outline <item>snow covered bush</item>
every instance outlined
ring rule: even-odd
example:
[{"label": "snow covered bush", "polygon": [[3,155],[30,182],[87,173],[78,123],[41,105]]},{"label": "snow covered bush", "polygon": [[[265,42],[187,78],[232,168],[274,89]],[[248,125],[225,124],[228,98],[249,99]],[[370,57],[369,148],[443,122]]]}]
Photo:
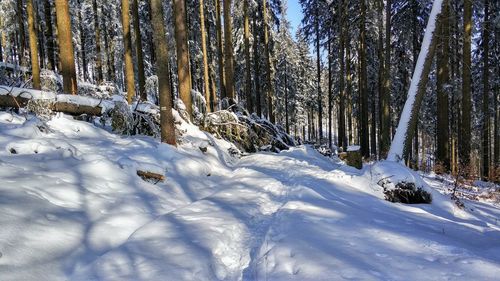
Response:
[{"label": "snow covered bush", "polygon": [[46,69],[42,69],[40,74],[41,84],[41,90],[49,92],[58,93],[62,92],[63,88],[63,83],[61,77],[52,71]]},{"label": "snow covered bush", "polygon": [[27,111],[32,113],[36,115],[40,120],[45,121],[49,121],[55,113],[51,110],[53,103],[54,102],[50,100],[36,99],[32,99],[28,101],[26,108]]},{"label": "snow covered bush", "polygon": [[398,182],[394,188],[389,188],[384,186],[384,190],[385,198],[388,201],[396,203],[413,204],[427,203],[431,203],[432,199],[430,193],[424,190],[420,187],[416,187],[414,182]]},{"label": "snow covered bush", "polygon": [[427,203],[432,203],[432,196],[430,191],[426,189],[427,185],[419,175],[402,164],[397,162],[389,161],[380,161],[373,165],[371,172],[374,180],[378,185],[382,187],[385,200],[396,203],[414,204]]},{"label": "snow covered bush", "polygon": [[113,131],[120,134],[131,135],[134,125],[134,118],[129,106],[126,102],[121,101],[117,101],[114,108],[108,113],[111,120],[111,124]]},{"label": "snow covered bush", "polygon": [[158,76],[154,75],[153,76],[149,76],[146,81],[145,88],[146,93],[148,101],[153,102],[151,103],[158,104],[159,102],[158,83]]},{"label": "snow covered bush", "polygon": [[296,145],[295,141],[290,135],[286,134],[285,130],[280,126],[275,125],[270,122],[255,115],[248,116],[245,110],[233,105],[229,110],[223,110],[207,114],[202,125],[203,129],[217,136],[233,143],[240,149],[247,152],[267,151],[278,152],[289,148]]}]

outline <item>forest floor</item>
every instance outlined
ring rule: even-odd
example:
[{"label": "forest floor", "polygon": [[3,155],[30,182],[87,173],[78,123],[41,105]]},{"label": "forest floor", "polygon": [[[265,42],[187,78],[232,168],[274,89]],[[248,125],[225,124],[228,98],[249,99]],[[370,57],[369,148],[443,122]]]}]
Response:
[{"label": "forest floor", "polygon": [[[178,148],[162,144],[153,138],[141,136],[127,137],[115,135],[97,126],[59,114],[46,124],[33,117],[0,112],[0,280],[353,280],[496,280],[500,274],[500,207],[497,203],[464,200],[465,208],[460,210],[447,196],[434,191],[431,205],[406,205],[390,203],[382,199],[381,188],[373,182],[370,164],[360,171],[323,156],[308,146],[300,146],[278,154],[260,153],[239,156],[230,153],[232,145],[184,123],[182,141]],[[166,174],[165,182],[147,182],[136,175],[137,169]],[[437,180],[427,178],[430,188],[444,192]]]}]

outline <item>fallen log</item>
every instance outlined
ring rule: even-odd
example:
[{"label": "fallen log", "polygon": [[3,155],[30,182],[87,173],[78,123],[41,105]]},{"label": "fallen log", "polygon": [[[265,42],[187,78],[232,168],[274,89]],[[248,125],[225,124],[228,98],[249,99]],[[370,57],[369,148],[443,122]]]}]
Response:
[{"label": "fallen log", "polygon": [[137,170],[137,175],[140,177],[144,180],[154,180],[158,182],[161,181],[163,182],[165,180],[165,176],[160,174],[147,171]]},{"label": "fallen log", "polygon": [[60,112],[76,116],[84,114],[95,116],[101,116],[106,109],[114,106],[111,101],[95,99],[96,98],[67,95],[57,95],[53,93],[36,90],[17,88],[9,88],[0,86],[0,107],[23,108],[27,106],[30,100],[41,100],[50,102],[49,109],[53,111]]}]

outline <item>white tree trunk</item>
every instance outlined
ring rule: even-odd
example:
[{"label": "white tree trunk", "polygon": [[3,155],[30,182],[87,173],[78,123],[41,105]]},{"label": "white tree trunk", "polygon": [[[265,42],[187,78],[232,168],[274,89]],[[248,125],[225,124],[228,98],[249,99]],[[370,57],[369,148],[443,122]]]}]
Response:
[{"label": "white tree trunk", "polygon": [[405,148],[410,148],[414,133],[415,125],[418,119],[418,114],[428,79],[434,55],[436,42],[435,32],[437,28],[439,15],[441,14],[445,0],[435,0],[432,9],[428,22],[418,59],[414,72],[407,98],[399,123],[396,133],[393,139],[387,159],[390,161],[401,161],[404,156]]}]

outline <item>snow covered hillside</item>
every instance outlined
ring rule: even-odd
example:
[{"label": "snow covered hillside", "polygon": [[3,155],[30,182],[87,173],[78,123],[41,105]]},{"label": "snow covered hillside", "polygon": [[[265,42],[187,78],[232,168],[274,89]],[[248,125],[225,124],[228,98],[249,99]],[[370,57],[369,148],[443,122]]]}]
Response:
[{"label": "snow covered hillside", "polygon": [[[371,167],[359,171],[324,157],[308,146],[301,146],[279,154],[261,153],[237,157],[231,144],[214,138],[191,125],[181,124],[185,133],[177,149],[149,137],[123,137],[60,114],[45,125],[35,118],[0,112],[0,280],[342,280],[496,280],[500,274],[500,207],[494,204],[466,201],[466,210],[459,209],[445,197],[434,191],[432,205],[409,205],[395,204],[382,200],[380,188],[371,180]],[[165,174],[166,182],[150,183],[135,175],[138,169]]]}]

